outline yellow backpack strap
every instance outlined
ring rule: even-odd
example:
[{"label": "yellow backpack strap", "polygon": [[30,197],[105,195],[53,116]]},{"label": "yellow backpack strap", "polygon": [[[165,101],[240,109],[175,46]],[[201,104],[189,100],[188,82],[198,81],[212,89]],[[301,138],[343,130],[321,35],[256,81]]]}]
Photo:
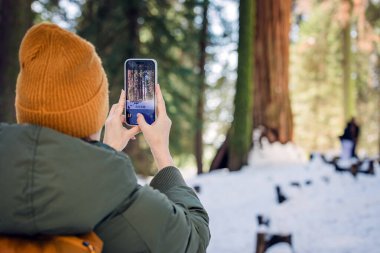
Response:
[{"label": "yellow backpack strap", "polygon": [[92,232],[87,234],[79,236],[78,236],[81,240],[82,238],[82,245],[92,250],[91,252],[97,253],[101,253],[103,247],[103,243],[101,239],[94,233],[96,232]]},{"label": "yellow backpack strap", "polygon": [[99,237],[93,232],[87,234],[78,236],[41,236],[32,238],[12,236],[0,236],[0,252],[3,253],[101,253],[103,247],[103,243]]}]

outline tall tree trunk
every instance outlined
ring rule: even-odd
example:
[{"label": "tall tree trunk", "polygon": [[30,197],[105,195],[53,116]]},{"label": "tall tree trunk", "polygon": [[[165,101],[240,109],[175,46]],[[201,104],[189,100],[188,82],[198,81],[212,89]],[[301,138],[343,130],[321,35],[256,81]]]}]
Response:
[{"label": "tall tree trunk", "polygon": [[204,101],[206,84],[205,83],[205,72],[206,54],[206,50],[208,35],[208,19],[207,17],[209,2],[208,0],[203,0],[203,15],[202,27],[200,35],[199,46],[200,53],[199,62],[200,75],[199,76],[199,88],[197,96],[198,100],[197,103],[196,120],[195,147],[195,154],[197,166],[197,173],[202,175],[203,171],[203,126],[204,116],[203,118],[204,110]]},{"label": "tall tree trunk", "polygon": [[228,167],[228,162],[229,158],[228,153],[229,153],[228,149],[230,141],[230,131],[229,131],[226,136],[226,138],[224,142],[222,144],[217,151],[215,156],[210,166],[210,172],[216,170],[226,168]]},{"label": "tall tree trunk", "polygon": [[254,128],[264,126],[265,130],[264,135],[267,136],[270,142],[280,141],[282,144],[293,140],[293,120],[288,88],[289,76],[289,36],[291,17],[291,0],[257,0],[257,8],[256,23],[256,28],[254,48],[254,57],[255,61],[254,68],[254,108],[253,112]]},{"label": "tall tree trunk", "polygon": [[[380,159],[380,110],[378,110],[378,156]],[[378,87],[378,108],[380,108],[380,87]]]},{"label": "tall tree trunk", "polygon": [[127,44],[127,48],[126,55],[131,58],[138,56],[139,51],[139,28],[138,19],[141,13],[140,8],[141,3],[140,0],[130,0],[124,9],[125,11],[125,18],[128,19],[128,36],[129,40]]},{"label": "tall tree trunk", "polygon": [[[375,70],[377,74],[378,81],[377,86],[377,97],[378,101],[377,103],[378,107],[376,108],[380,108],[380,55],[378,52],[377,54],[377,63],[375,68],[376,68]],[[378,116],[377,114],[378,120],[378,125],[377,123],[378,131],[378,155],[379,159],[380,159],[380,110],[378,110]]]},{"label": "tall tree trunk", "polygon": [[10,1],[4,0],[0,0],[0,30],[1,32],[0,47],[0,122],[4,121],[9,122],[15,122],[15,110],[14,106],[15,92],[15,87],[18,71],[19,73],[18,54],[18,50],[22,39],[26,31],[33,23],[34,16],[31,9],[32,0],[14,0]]},{"label": "tall tree trunk", "polygon": [[351,0],[342,0],[343,4],[343,7],[347,13],[348,17],[342,28],[342,41],[343,59],[342,63],[343,73],[343,104],[345,120],[347,122],[353,117],[355,116],[356,112],[356,96],[355,83],[351,79],[351,65],[352,61],[351,42],[351,32],[352,14],[353,4]]},{"label": "tall tree trunk", "polygon": [[228,152],[228,168],[232,171],[240,170],[242,166],[246,164],[249,150],[250,149],[252,132],[252,110],[253,98],[252,71],[253,69],[252,64],[253,36],[254,30],[255,0],[240,0],[239,13],[239,33],[238,56],[238,63],[236,89],[236,94],[234,100],[235,109],[234,110],[234,119],[231,125]]},{"label": "tall tree trunk", "polygon": [[256,0],[241,0],[239,7],[239,34],[238,57],[238,77],[236,83],[236,94],[234,100],[234,119],[231,126],[226,135],[226,139],[218,150],[210,166],[211,171],[228,167],[230,171],[236,171],[241,169],[241,167],[247,163],[248,154],[251,143],[252,130],[253,98],[253,72],[253,62],[252,58],[253,54],[253,39],[255,23],[256,7]]}]

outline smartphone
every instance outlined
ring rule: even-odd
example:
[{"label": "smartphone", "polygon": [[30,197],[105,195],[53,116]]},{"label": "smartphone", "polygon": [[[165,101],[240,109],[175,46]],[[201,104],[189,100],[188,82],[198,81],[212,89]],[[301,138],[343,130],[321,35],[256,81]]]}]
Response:
[{"label": "smartphone", "polygon": [[153,59],[140,59],[135,58],[131,59],[126,59],[124,66],[124,89],[126,92],[126,102],[125,111],[126,123],[131,126],[138,125],[137,120],[137,114],[140,113],[144,116],[145,120],[148,124],[152,124],[156,118],[156,110],[155,87],[157,80],[157,62]]}]

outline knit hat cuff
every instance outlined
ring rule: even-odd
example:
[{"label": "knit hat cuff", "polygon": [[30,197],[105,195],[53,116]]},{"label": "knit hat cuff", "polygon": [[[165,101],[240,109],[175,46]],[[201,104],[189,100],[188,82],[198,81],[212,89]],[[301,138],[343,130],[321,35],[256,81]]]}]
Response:
[{"label": "knit hat cuff", "polygon": [[[86,137],[99,131],[102,127],[106,119],[109,110],[108,91],[107,79],[104,72],[100,87],[96,94],[87,102],[77,107],[69,109],[65,111],[51,112],[44,110],[34,110],[24,107],[20,104],[20,99],[16,94],[17,122],[20,123],[28,123],[38,125],[42,125],[56,130],[72,136],[81,138]],[[96,115],[94,115],[94,109],[96,108]]]}]

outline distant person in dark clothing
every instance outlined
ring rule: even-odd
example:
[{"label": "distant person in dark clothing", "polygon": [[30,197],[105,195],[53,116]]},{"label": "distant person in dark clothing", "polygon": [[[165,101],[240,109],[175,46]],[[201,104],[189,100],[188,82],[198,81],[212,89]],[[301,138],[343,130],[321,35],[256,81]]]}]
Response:
[{"label": "distant person in dark clothing", "polygon": [[360,128],[356,121],[354,117],[347,123],[347,124],[344,130],[344,132],[342,136],[340,136],[340,138],[342,145],[342,150],[343,148],[342,154],[344,153],[344,149],[349,146],[350,150],[348,154],[349,157],[345,157],[348,158],[357,157],[356,152],[356,148],[360,132]]},{"label": "distant person in dark clothing", "polygon": [[352,155],[353,157],[357,157],[356,152],[356,147],[357,145],[360,132],[360,128],[356,121],[355,122],[355,118],[352,118],[350,122],[349,121],[348,126],[350,130],[351,135],[353,138],[354,145],[352,151]]}]

